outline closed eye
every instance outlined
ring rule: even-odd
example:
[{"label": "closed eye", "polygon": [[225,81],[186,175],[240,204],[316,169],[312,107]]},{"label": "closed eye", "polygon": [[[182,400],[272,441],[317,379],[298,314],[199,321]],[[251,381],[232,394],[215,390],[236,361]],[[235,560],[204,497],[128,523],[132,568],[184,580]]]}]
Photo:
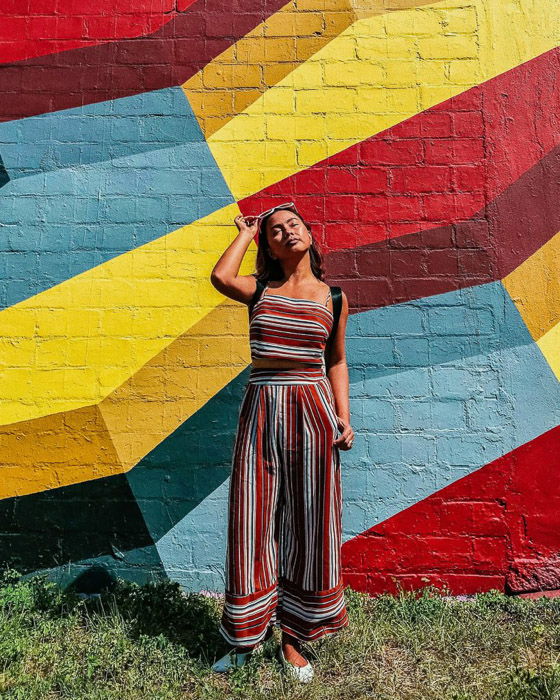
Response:
[{"label": "closed eye", "polygon": [[[297,218],[290,218],[286,223],[290,224],[293,226],[299,226],[300,223]],[[277,232],[281,230],[278,226],[278,225],[271,227],[272,232]]]}]

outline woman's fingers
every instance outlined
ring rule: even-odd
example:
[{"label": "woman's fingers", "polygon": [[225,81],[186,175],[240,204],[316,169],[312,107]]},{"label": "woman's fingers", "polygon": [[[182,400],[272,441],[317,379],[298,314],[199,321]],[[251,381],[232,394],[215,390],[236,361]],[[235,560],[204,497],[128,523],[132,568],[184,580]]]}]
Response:
[{"label": "woman's fingers", "polygon": [[234,222],[235,222],[239,230],[247,229],[251,230],[255,229],[256,231],[257,221],[258,221],[257,217],[244,217],[241,213],[234,218]]},{"label": "woman's fingers", "polygon": [[351,428],[348,429],[348,430],[343,433],[344,443],[344,449],[348,449],[347,450],[351,449],[353,443],[354,435],[354,434]]},{"label": "woman's fingers", "polygon": [[351,449],[354,439],[354,432],[350,425],[344,420],[337,416],[337,420],[339,425],[342,429],[341,435],[335,440],[333,444],[339,447],[340,449],[347,450]]}]

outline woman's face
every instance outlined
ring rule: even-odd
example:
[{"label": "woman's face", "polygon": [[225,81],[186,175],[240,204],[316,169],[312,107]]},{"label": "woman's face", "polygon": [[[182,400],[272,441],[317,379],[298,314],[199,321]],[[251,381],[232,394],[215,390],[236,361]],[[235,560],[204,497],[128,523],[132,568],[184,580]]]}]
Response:
[{"label": "woman's face", "polygon": [[297,214],[288,209],[275,211],[268,219],[266,223],[266,233],[271,256],[280,260],[291,257],[295,254],[301,254],[307,252],[311,245],[311,237],[306,226]]}]

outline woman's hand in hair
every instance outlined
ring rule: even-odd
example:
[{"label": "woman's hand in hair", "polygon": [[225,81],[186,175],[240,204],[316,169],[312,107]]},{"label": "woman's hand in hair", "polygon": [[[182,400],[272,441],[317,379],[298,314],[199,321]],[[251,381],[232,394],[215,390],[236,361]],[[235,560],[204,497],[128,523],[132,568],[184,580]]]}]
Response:
[{"label": "woman's hand in hair", "polygon": [[234,220],[237,227],[240,232],[245,232],[253,236],[257,233],[258,225],[258,217],[245,217],[241,214],[237,215]]}]

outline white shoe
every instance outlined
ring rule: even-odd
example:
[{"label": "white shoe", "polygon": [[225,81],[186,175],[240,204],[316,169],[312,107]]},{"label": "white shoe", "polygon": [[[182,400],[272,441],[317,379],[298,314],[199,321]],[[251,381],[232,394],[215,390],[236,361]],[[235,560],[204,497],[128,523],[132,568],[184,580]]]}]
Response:
[{"label": "white shoe", "polygon": [[278,657],[283,667],[291,677],[303,683],[307,683],[310,682],[314,675],[314,670],[312,665],[309,661],[305,666],[301,667],[294,665],[285,658],[282,647],[280,643],[278,651]]},{"label": "white shoe", "polygon": [[211,668],[216,672],[226,672],[244,666],[252,656],[261,656],[263,653],[265,643],[273,637],[272,629],[264,639],[264,640],[251,650],[244,652],[237,651],[235,647],[231,649],[222,657],[213,664]]},{"label": "white shoe", "polygon": [[233,648],[211,666],[212,670],[216,672],[226,672],[244,666],[248,661],[253,653],[253,649],[247,652],[240,652]]}]

